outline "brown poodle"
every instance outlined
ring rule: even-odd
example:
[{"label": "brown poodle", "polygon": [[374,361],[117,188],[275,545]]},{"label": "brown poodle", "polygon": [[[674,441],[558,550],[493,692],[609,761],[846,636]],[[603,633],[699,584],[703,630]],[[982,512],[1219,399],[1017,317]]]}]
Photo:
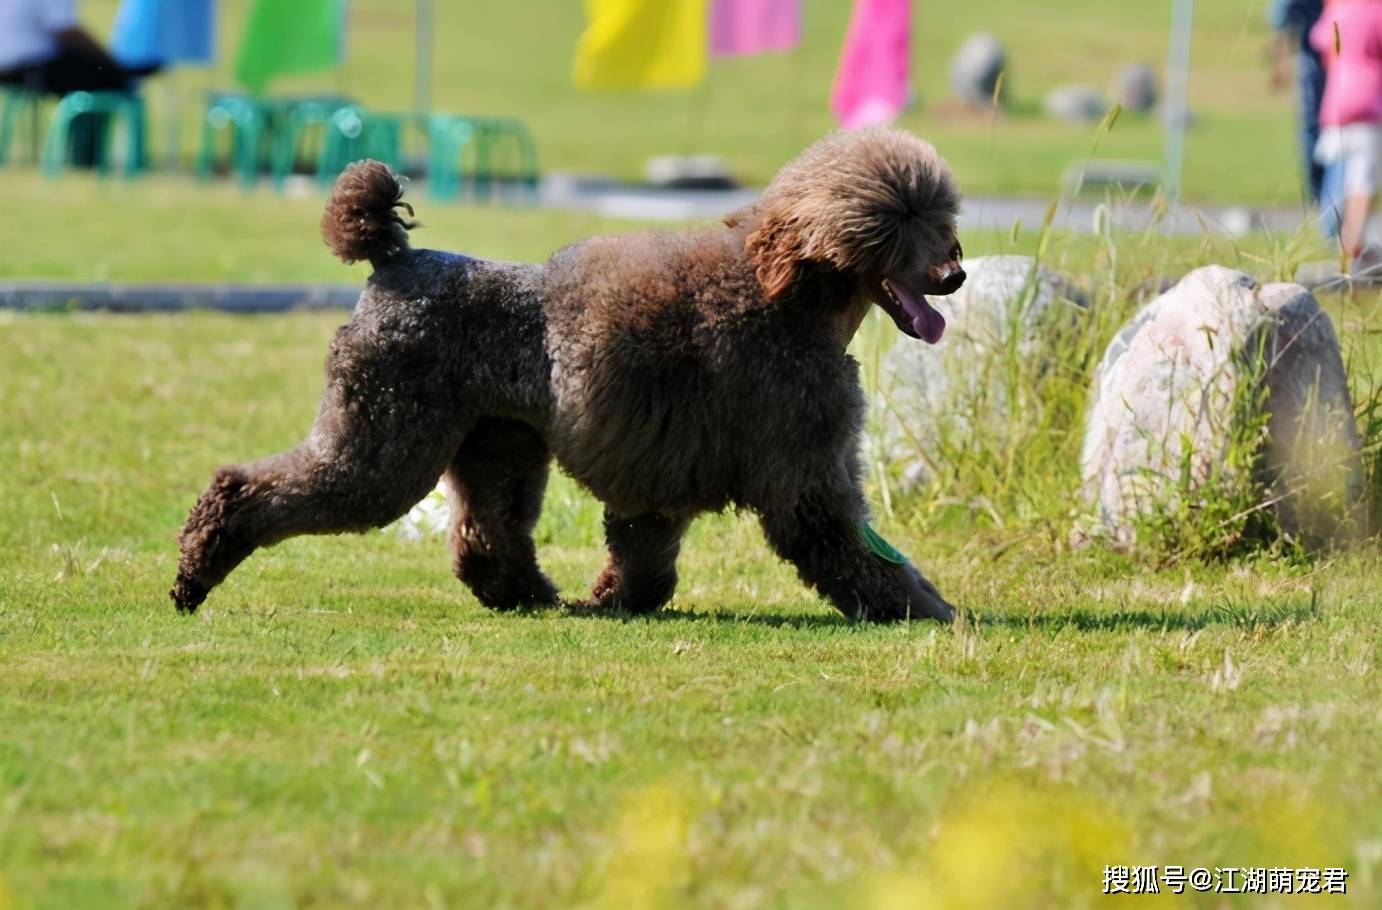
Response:
[{"label": "brown poodle", "polygon": [[325,242],[344,261],[368,260],[375,268],[348,324],[339,329],[328,353],[324,396],[309,438],[288,452],[217,471],[180,532],[181,559],[171,596],[179,609],[191,612],[252,551],[298,534],[361,531],[395,521],[445,476],[450,493],[453,570],[483,604],[496,609],[557,602],[557,591],[538,566],[532,537],[552,459],[604,502],[608,560],[591,593],[590,605],[639,613],[658,609],[674,594],[679,540],[696,514],[735,505],[755,512],[772,547],[845,615],[862,619],[952,618],[953,610],[922,575],[869,531],[856,448],[865,409],[856,363],[845,348],[874,302],[908,335],[934,344],[945,329],[944,319],[921,295],[953,293],[964,280],[955,228],[959,197],[950,171],[931,146],[902,131],[874,129],[828,137],[785,166],[757,203],[727,218],[724,225],[685,232],[596,237],[560,250],[544,265],[505,264],[409,247],[400,183],[382,163],[358,162],[339,177],[321,223]]}]

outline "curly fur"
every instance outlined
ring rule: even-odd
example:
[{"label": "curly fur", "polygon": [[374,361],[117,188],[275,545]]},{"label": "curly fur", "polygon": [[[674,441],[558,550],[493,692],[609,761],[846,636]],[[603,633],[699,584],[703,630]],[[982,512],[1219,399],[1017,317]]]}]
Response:
[{"label": "curly fur", "polygon": [[816,144],[784,168],[754,207],[760,222],[748,238],[747,251],[768,298],[779,297],[793,286],[804,263],[826,263],[839,271],[880,274],[903,268],[918,251],[940,250],[953,241],[953,226],[961,199],[949,170],[930,144],[902,132],[874,130],[863,140],[856,134],[838,134]]},{"label": "curly fur", "polygon": [[322,239],[335,255],[347,263],[367,260],[377,267],[388,258],[408,248],[408,231],[416,225],[402,218],[396,211],[401,206],[413,215],[412,207],[401,200],[404,192],[401,184],[388,166],[376,161],[365,161],[349,168],[337,179],[321,221]]},{"label": "curly fur", "polygon": [[664,605],[676,587],[675,562],[683,533],[697,513],[737,506],[757,513],[769,543],[844,614],[862,619],[951,618],[951,608],[913,567],[887,561],[867,549],[859,530],[867,515],[856,450],[864,412],[857,365],[844,348],[888,276],[923,275],[958,256],[953,230],[958,196],[948,169],[930,146],[899,131],[873,130],[827,137],[786,167],[758,201],[715,227],[689,232],[596,237],[561,250],[543,265],[504,264],[408,247],[399,181],[381,164],[363,161],[341,175],[323,220],[323,236],[339,257],[376,267],[349,323],[338,331],[326,361],[326,388],[311,434],[289,452],[220,471],[188,516],[172,598],[189,612],[253,550],[296,534],[364,530],[400,517],[444,475],[450,493],[452,569],[483,604],[498,609],[557,601],[557,590],[539,569],[532,537],[552,460],[603,501],[609,558],[588,600],[594,606],[642,613]]}]

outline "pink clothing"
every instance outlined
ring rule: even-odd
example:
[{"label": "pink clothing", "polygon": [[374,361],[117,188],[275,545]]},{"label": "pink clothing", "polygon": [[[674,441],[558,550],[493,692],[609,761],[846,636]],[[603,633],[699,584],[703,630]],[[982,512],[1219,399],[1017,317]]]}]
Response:
[{"label": "pink clothing", "polygon": [[856,0],[831,102],[832,110],[845,130],[890,122],[905,107],[908,97],[910,41],[910,0]]},{"label": "pink clothing", "polygon": [[[1326,84],[1320,108],[1319,121],[1322,127],[1342,126],[1354,123],[1382,123],[1382,3],[1377,0],[1336,0],[1327,4],[1323,14],[1310,31],[1311,44],[1323,59],[1326,71]],[[1335,53],[1335,23],[1338,27],[1338,54]]]},{"label": "pink clothing", "polygon": [[734,56],[785,51],[796,47],[800,42],[801,29],[800,16],[800,0],[713,0],[710,18],[710,51],[717,56]]}]

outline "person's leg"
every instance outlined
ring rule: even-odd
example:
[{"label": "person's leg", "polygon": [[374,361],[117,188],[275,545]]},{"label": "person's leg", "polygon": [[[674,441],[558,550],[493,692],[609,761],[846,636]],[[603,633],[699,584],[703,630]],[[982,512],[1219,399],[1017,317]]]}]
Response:
[{"label": "person's leg", "polygon": [[1343,162],[1335,161],[1322,166],[1323,170],[1319,203],[1321,232],[1327,241],[1339,237],[1344,205]]},{"label": "person's leg", "polygon": [[1318,56],[1310,53],[1303,52],[1296,55],[1299,127],[1303,169],[1310,203],[1316,203],[1322,200],[1325,167],[1315,159],[1315,151],[1319,137],[1319,110],[1324,87],[1324,71]]},{"label": "person's leg", "polygon": [[1367,248],[1366,230],[1373,197],[1377,189],[1377,172],[1382,150],[1382,125],[1352,124],[1346,128],[1344,168],[1344,185],[1345,201],[1340,232],[1341,245],[1346,254],[1356,260],[1363,258]]},{"label": "person's leg", "polygon": [[1341,245],[1348,256],[1355,258],[1360,257],[1363,251],[1366,223],[1371,208],[1371,193],[1350,193],[1345,199],[1340,235]]}]

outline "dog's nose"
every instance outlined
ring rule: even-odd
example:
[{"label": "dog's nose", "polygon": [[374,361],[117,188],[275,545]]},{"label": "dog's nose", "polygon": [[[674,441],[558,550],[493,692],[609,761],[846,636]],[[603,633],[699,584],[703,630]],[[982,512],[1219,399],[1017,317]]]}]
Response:
[{"label": "dog's nose", "polygon": [[963,269],[956,269],[943,279],[941,286],[945,294],[955,293],[964,283],[966,278],[966,274]]}]

